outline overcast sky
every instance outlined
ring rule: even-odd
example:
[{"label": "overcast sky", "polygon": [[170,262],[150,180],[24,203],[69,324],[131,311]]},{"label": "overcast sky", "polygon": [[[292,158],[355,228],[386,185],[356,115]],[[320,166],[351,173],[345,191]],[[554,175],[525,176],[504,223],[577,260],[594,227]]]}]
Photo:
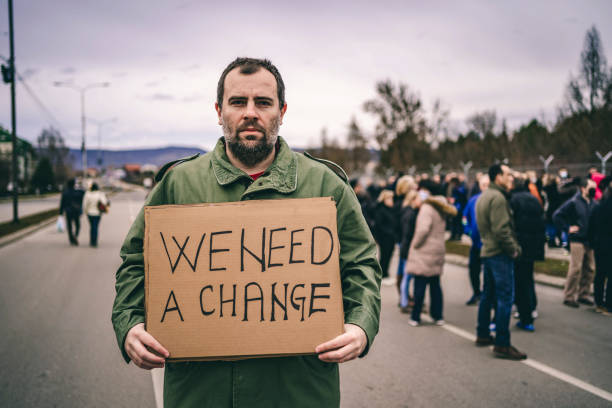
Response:
[{"label": "overcast sky", "polygon": [[[387,78],[405,83],[419,93],[428,110],[438,97],[451,112],[452,128],[461,132],[466,117],[477,111],[494,108],[513,130],[534,117],[553,121],[571,70],[576,73],[585,33],[594,23],[599,29],[606,53],[612,62],[612,2],[608,1],[413,1],[234,1],[230,2],[138,0],[91,1],[87,0],[14,0],[16,67],[53,118],[43,111],[20,83],[17,88],[19,136],[34,142],[44,126],[59,126],[69,146],[78,147],[81,139],[79,94],[71,89],[53,87],[54,81],[71,81],[78,85],[109,81],[110,87],[86,92],[86,116],[96,120],[118,119],[103,130],[102,147],[115,148],[185,145],[210,149],[221,134],[214,107],[217,80],[224,67],[237,56],[269,57],[279,69],[286,84],[288,108],[280,133],[294,146],[305,147],[316,144],[324,127],[330,136],[343,141],[351,116],[355,116],[366,133],[373,132],[374,118],[362,111],[363,102],[375,96],[375,82]],[[9,56],[7,0],[0,0],[0,56]],[[6,85],[0,86],[0,124],[10,129],[10,88]],[[97,128],[91,123],[87,126],[88,146],[98,147]]]}]

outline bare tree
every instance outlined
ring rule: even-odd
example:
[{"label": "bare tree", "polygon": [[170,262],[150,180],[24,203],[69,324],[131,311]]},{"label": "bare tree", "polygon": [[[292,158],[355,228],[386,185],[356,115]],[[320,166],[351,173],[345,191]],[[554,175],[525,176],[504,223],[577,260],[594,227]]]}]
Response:
[{"label": "bare tree", "polygon": [[488,135],[493,134],[493,132],[497,122],[497,116],[495,110],[488,110],[484,111],[475,113],[467,118],[466,123],[470,129],[477,133],[481,138],[485,138]]}]

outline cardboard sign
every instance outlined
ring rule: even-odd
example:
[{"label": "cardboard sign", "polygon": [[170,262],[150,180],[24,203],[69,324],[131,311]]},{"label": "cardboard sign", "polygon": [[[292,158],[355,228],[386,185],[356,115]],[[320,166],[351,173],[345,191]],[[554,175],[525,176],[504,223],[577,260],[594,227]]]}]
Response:
[{"label": "cardboard sign", "polygon": [[248,201],[214,204],[174,205],[145,207],[145,239],[144,243],[146,328],[170,353],[170,360],[211,360],[303,354],[313,353],[316,346],[343,333],[343,312],[339,265],[339,242],[337,234],[335,202],[328,196],[324,198]]}]

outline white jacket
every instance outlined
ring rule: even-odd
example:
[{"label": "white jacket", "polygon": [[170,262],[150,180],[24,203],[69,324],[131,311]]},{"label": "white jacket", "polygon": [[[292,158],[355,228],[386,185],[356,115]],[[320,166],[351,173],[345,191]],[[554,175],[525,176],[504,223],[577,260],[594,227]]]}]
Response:
[{"label": "white jacket", "polygon": [[108,206],[109,202],[105,194],[102,191],[98,190],[96,191],[87,191],[84,196],[83,201],[83,211],[86,215],[97,216],[102,215],[98,209],[98,202],[100,201],[104,204]]}]

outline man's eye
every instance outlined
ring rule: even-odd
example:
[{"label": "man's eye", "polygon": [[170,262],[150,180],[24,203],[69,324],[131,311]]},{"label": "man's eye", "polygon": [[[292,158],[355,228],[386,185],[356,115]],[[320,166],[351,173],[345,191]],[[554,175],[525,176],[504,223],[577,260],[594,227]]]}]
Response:
[{"label": "man's eye", "polygon": [[232,100],[231,102],[230,100],[230,105],[235,106],[240,106],[245,104],[245,101],[241,100]]},{"label": "man's eye", "polygon": [[261,101],[257,101],[258,106],[259,105],[266,106],[271,106],[271,102],[266,100],[259,100]]}]

